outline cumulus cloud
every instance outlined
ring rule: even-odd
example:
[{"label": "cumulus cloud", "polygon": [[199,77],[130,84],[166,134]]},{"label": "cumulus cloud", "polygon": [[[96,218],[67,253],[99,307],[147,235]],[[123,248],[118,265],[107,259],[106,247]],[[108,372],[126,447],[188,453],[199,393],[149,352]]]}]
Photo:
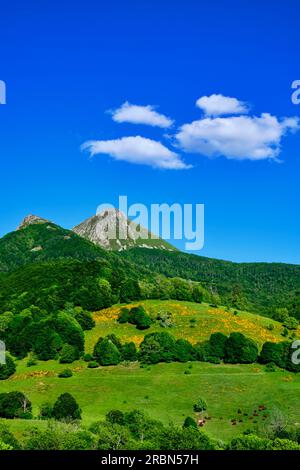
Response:
[{"label": "cumulus cloud", "polygon": [[248,159],[252,160],[273,159],[277,159],[279,153],[281,148],[281,139],[288,131],[295,132],[300,129],[299,119],[295,117],[279,119],[267,113],[263,113],[260,117],[253,116],[207,117],[181,126],[176,136],[178,146],[186,152],[195,153],[210,157],[224,156],[230,159],[243,160]]},{"label": "cumulus cloud", "polygon": [[94,156],[98,154],[106,154],[116,160],[126,161],[132,163],[146,165],[156,168],[169,169],[177,170],[190,168],[190,166],[184,163],[178,154],[170,150],[159,142],[139,136],[133,136],[112,140],[100,140],[88,141],[81,146],[82,150],[88,150],[91,156]]},{"label": "cumulus cloud", "polygon": [[119,109],[111,111],[112,117],[115,122],[122,123],[126,122],[136,124],[144,124],[158,127],[163,128],[167,128],[171,127],[174,121],[168,117],[155,111],[155,107],[151,105],[141,106],[132,104],[128,102],[124,102]]},{"label": "cumulus cloud", "polygon": [[204,96],[200,98],[196,101],[196,106],[202,110],[208,116],[217,116],[233,114],[246,114],[249,110],[248,105],[244,102],[238,100],[237,98],[224,96],[221,94],[213,94],[210,96]]}]

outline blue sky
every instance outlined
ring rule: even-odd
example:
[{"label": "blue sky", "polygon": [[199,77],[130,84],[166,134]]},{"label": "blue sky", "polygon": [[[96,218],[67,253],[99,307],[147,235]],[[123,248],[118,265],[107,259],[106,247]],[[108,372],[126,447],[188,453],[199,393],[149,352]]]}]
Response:
[{"label": "blue sky", "polygon": [[[28,0],[26,4],[16,1],[2,6],[0,22],[0,79],[7,83],[7,104],[0,107],[1,206],[0,211],[0,236],[12,230],[27,213],[37,214],[69,228],[95,213],[97,206],[104,202],[116,203],[119,195],[128,195],[129,203],[205,203],[205,247],[198,254],[237,261],[275,261],[300,263],[299,237],[300,227],[299,208],[300,132],[289,132],[279,137],[280,155],[253,160],[256,148],[248,150],[254,141],[246,136],[243,143],[245,129],[235,128],[243,159],[229,148],[227,157],[222,155],[225,148],[219,134],[208,137],[210,151],[217,139],[221,155],[206,156],[198,141],[192,140],[188,146],[177,139],[182,125],[205,119],[213,124],[226,125],[233,116],[213,116],[195,105],[200,97],[216,94],[246,102],[250,110],[244,116],[247,125],[264,112],[276,117],[275,126],[283,133],[283,118],[300,116],[300,107],[291,102],[291,82],[300,78],[299,61],[299,2],[295,0],[277,1],[221,1],[195,0],[133,1],[129,0],[104,2],[88,0],[81,2],[62,1],[58,2]],[[138,136],[159,142],[192,169],[165,169],[118,160],[102,153],[91,158],[79,146],[88,141],[112,141],[131,136]],[[107,110],[116,110],[126,101],[139,106],[156,105],[155,111],[176,121],[170,128],[114,121]]]}]

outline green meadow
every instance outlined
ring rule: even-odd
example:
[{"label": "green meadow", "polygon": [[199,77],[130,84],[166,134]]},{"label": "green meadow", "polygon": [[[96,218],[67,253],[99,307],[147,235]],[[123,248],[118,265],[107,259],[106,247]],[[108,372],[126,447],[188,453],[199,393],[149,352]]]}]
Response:
[{"label": "green meadow", "polygon": [[[226,441],[248,429],[264,426],[275,407],[279,409],[287,416],[290,424],[297,426],[300,421],[300,410],[298,403],[300,392],[300,376],[286,371],[267,372],[264,366],[256,364],[245,365],[213,364],[197,362],[162,364],[141,367],[137,362],[93,369],[89,369],[83,360],[69,364],[60,364],[56,361],[38,362],[35,366],[27,367],[27,359],[17,361],[17,372],[11,378],[0,383],[1,393],[16,390],[22,391],[32,401],[34,417],[38,416],[40,405],[46,402],[54,403],[58,396],[65,392],[71,393],[76,399],[82,410],[83,425],[87,426],[98,420],[103,420],[107,412],[114,408],[124,411],[135,409],[142,409],[152,418],[181,425],[187,416],[197,417],[192,408],[199,397],[204,398],[208,405],[208,410],[202,415],[207,419],[204,428],[211,436]],[[282,341],[282,325],[270,319],[244,312],[228,311],[224,308],[214,308],[206,304],[171,301],[144,301],[137,304],[143,304],[149,314],[154,318],[160,313],[171,313],[175,325],[167,330],[175,336],[188,339],[194,343],[209,338],[210,334],[216,331],[221,331],[228,334],[232,331],[239,331],[256,340],[259,345],[266,341]],[[86,352],[92,352],[95,343],[99,337],[114,333],[124,341],[133,341],[138,345],[146,333],[153,331],[163,331],[162,327],[156,321],[147,331],[139,331],[133,325],[117,323],[117,317],[122,306],[118,305],[95,313],[96,327],[86,333]],[[32,425],[45,426],[45,422],[37,420],[11,420],[8,425],[18,434],[22,434],[27,427]],[[58,378],[58,373],[67,368],[71,369],[74,375],[69,378]]]}]

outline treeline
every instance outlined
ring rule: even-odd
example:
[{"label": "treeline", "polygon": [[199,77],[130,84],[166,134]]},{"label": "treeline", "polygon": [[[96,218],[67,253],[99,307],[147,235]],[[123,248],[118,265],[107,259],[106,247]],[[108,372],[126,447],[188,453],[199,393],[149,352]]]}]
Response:
[{"label": "treeline", "polygon": [[206,290],[217,292],[221,300],[222,304],[263,314],[272,317],[275,308],[287,307],[290,315],[300,319],[300,266],[281,263],[236,263],[179,252],[169,252],[161,250],[150,250],[142,248],[135,248],[120,253],[121,257],[138,265],[142,265],[152,272],[172,278],[177,277],[201,283]]},{"label": "treeline", "polygon": [[274,366],[294,372],[300,372],[300,365],[293,358],[296,352],[291,342],[272,343],[265,342],[260,353],[257,345],[253,340],[238,332],[233,332],[228,336],[219,332],[213,333],[208,341],[200,342],[194,345],[185,339],[177,339],[167,332],[155,332],[145,335],[138,349],[133,342],[123,343],[113,334],[99,338],[94,348],[93,356],[87,356],[85,360],[92,361],[93,367],[98,366],[116,365],[123,361],[139,361],[143,364],[156,364],[162,362],[182,362],[197,361],[218,364],[222,362],[230,364],[249,364],[257,362]]}]

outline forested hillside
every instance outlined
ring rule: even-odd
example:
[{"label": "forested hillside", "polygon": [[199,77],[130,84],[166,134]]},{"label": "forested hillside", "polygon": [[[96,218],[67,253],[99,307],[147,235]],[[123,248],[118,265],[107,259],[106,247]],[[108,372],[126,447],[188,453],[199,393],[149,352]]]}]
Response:
[{"label": "forested hillside", "polygon": [[223,303],[258,312],[263,312],[271,315],[274,308],[282,308],[287,307],[293,311],[294,315],[300,318],[300,309],[299,305],[300,293],[300,266],[280,263],[236,263],[179,252],[166,252],[159,250],[149,250],[141,248],[135,248],[119,254],[125,259],[129,260],[150,270],[168,277],[179,277],[199,282],[205,287],[221,297]]}]

